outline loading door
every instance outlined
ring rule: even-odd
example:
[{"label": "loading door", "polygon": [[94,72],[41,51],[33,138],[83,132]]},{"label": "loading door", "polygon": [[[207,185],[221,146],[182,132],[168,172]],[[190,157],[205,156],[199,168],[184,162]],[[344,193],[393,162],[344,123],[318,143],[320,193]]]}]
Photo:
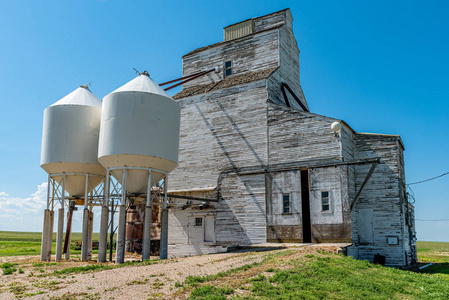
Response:
[{"label": "loading door", "polygon": [[207,242],[215,242],[215,227],[214,216],[205,216],[204,221],[205,219],[204,230],[204,241]]},{"label": "loading door", "polygon": [[309,184],[309,177],[308,170],[301,170],[300,176],[301,178],[301,192],[302,214],[302,219],[303,239],[303,243],[311,243],[312,241],[311,228],[310,207]]}]

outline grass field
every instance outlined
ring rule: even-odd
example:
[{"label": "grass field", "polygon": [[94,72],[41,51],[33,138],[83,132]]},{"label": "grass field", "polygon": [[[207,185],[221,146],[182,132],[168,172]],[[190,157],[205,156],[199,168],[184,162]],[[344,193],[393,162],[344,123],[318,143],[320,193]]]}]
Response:
[{"label": "grass field", "polygon": [[417,241],[417,250],[418,260],[421,262],[428,262],[445,263],[449,263],[449,242],[423,242]]},{"label": "grass field", "polygon": [[[42,234],[39,232],[22,232],[0,231],[0,257],[5,256],[39,255],[41,248],[41,238]],[[72,242],[82,239],[82,233],[72,233]],[[54,233],[53,236],[52,252],[55,253],[56,243],[56,233]],[[98,241],[99,235],[98,233],[93,233],[93,241]],[[79,250],[71,250],[71,254],[79,254],[82,252]],[[94,249],[93,253],[96,253]]]},{"label": "grass field", "polygon": [[177,285],[183,288],[179,293],[187,294],[190,299],[230,299],[234,300],[253,299],[449,299],[449,275],[441,274],[429,274],[406,271],[381,266],[343,256],[320,251],[300,257],[293,250],[288,250],[279,255],[269,255],[260,263],[255,263],[225,272],[207,276],[188,276],[184,282]]}]

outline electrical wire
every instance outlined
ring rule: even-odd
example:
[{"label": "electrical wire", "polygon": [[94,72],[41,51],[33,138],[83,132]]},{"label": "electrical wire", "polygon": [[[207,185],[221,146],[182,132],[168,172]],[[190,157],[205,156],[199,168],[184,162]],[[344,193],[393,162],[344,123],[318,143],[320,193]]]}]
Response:
[{"label": "electrical wire", "polygon": [[435,177],[420,181],[407,184],[407,186],[411,185],[418,184],[433,180],[444,176],[449,174],[449,172],[445,172],[447,173],[444,173]]},{"label": "electrical wire", "polygon": [[414,219],[417,221],[449,221],[449,219],[436,219],[432,220],[426,219]]}]

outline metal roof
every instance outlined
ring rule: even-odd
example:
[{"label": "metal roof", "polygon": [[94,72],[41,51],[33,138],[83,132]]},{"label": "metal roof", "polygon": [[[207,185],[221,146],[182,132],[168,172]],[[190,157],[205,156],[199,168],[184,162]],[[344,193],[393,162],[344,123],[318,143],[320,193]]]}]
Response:
[{"label": "metal roof", "polygon": [[147,75],[141,73],[139,76],[122,86],[115,90],[111,93],[126,92],[130,91],[137,92],[144,92],[148,93],[161,95],[166,97],[171,98],[164,90]]},{"label": "metal roof", "polygon": [[102,105],[101,100],[92,93],[87,87],[88,86],[81,86],[75,90],[58,101],[52,104],[51,106],[68,105],[90,106],[95,107],[101,107]]}]

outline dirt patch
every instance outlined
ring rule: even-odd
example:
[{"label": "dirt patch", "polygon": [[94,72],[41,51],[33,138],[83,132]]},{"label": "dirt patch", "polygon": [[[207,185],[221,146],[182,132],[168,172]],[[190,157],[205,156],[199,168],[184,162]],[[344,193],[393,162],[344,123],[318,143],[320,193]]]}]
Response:
[{"label": "dirt patch", "polygon": [[[337,247],[326,246],[320,247],[310,246],[297,248],[267,251],[247,250],[229,253],[214,254],[164,260],[155,260],[149,265],[129,265],[118,268],[111,263],[99,264],[93,261],[89,262],[72,261],[56,263],[44,263],[39,261],[39,257],[9,257],[2,262],[15,263],[16,272],[10,275],[1,275],[0,294],[0,299],[13,299],[17,298],[38,299],[118,299],[126,298],[131,299],[184,299],[188,297],[190,289],[181,287],[187,276],[200,276],[213,275],[249,265],[254,267],[228,275],[236,278],[239,285],[244,286],[246,279],[260,275],[271,276],[268,270],[272,267],[269,261],[261,265],[257,265],[267,257],[279,255],[279,259],[287,261],[295,257],[300,258],[307,254],[314,253],[318,250],[337,253]],[[78,272],[66,272],[69,267],[78,270],[82,267],[98,265],[98,269],[88,269]],[[226,278],[217,279],[216,284],[225,284]],[[105,266],[112,269],[101,269]],[[288,268],[287,264],[283,267]]]}]

